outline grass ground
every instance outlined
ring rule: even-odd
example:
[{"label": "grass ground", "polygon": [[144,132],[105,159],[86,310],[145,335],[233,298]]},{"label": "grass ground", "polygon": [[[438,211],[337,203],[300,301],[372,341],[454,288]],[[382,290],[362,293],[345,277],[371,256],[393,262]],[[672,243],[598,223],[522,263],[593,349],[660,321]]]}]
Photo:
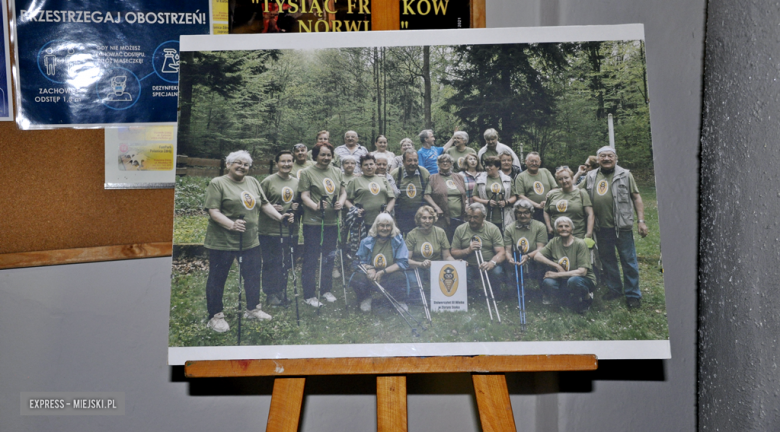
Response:
[{"label": "grass ground", "polygon": [[[299,301],[300,326],[297,322],[292,283],[287,287],[291,304],[287,307],[264,307],[274,320],[262,322],[242,320],[242,345],[286,345],[309,344],[504,341],[645,340],[662,340],[668,338],[663,276],[658,264],[660,257],[660,240],[655,189],[648,186],[640,187],[645,207],[645,216],[650,232],[644,240],[635,234],[640,270],[640,287],[644,296],[641,309],[629,311],[622,300],[606,302],[601,299],[607,287],[599,286],[591,309],[583,316],[557,304],[543,305],[537,282],[526,282],[526,332],[521,331],[515,283],[504,287],[499,296],[499,310],[503,323],[491,322],[480,285],[471,291],[468,313],[433,313],[433,324],[419,331],[421,337],[414,337],[406,324],[389,304],[379,300],[370,314],[358,311],[353,292],[348,289],[348,306],[343,302],[344,291],[340,278],[333,281],[333,292],[339,299],[336,303],[326,304],[317,316],[315,309]],[[231,270],[224,296],[225,313],[232,330],[221,335],[205,328],[207,320],[205,286],[208,269],[206,262],[196,260],[174,263],[171,294],[169,346],[228,346],[236,344],[238,291],[236,269]],[[176,217],[174,223],[174,243],[202,242],[206,221],[206,215],[195,215],[191,212]],[[423,321],[423,310],[417,294],[411,299],[417,299],[417,303],[410,302],[411,311],[418,320]]]}]

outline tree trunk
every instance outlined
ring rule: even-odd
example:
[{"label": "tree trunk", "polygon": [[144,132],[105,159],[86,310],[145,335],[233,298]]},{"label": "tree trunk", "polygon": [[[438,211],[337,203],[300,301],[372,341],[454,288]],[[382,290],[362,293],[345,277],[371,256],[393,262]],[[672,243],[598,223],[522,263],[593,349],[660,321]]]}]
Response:
[{"label": "tree trunk", "polygon": [[423,96],[425,129],[432,129],[432,121],[431,106],[432,102],[431,91],[430,57],[430,46],[423,46],[423,71],[422,71],[424,86],[424,94]]}]

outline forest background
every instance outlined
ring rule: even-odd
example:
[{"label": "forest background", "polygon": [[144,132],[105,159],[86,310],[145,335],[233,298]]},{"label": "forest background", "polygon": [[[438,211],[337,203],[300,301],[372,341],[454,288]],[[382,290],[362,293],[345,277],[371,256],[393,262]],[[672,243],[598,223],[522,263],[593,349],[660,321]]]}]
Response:
[{"label": "forest background", "polygon": [[597,42],[353,48],[310,50],[284,50],[189,52],[181,53],[180,108],[178,154],[194,157],[223,158],[231,151],[244,148],[257,159],[269,159],[277,152],[300,142],[312,147],[317,131],[329,129],[334,146],[342,144],[344,131],[357,130],[361,143],[373,151],[375,138],[381,134],[388,138],[389,150],[398,153],[400,140],[409,136],[419,148],[417,136],[422,129],[434,129],[438,145],[444,144],[456,128],[468,132],[472,148],[484,146],[483,130],[493,127],[499,132],[499,141],[512,147],[518,154],[536,151],[542,155],[543,166],[580,165],[600,147],[609,143],[607,117],[612,113],[620,165],[630,169],[640,183],[654,185],[644,44],[640,41],[601,41]]}]

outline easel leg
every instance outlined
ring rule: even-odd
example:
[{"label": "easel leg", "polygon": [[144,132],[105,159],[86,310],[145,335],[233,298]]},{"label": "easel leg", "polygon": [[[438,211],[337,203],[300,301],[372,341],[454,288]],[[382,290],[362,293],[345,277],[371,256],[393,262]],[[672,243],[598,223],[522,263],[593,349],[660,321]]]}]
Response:
[{"label": "easel leg", "polygon": [[378,432],[405,432],[408,430],[407,407],[407,401],[406,376],[377,376],[377,404]]},{"label": "easel leg", "polygon": [[275,378],[270,409],[266,431],[271,432],[296,432],[298,429],[304,392],[305,378]]},{"label": "easel leg", "polygon": [[472,376],[483,432],[516,431],[511,404],[509,397],[505,374],[473,374]]}]

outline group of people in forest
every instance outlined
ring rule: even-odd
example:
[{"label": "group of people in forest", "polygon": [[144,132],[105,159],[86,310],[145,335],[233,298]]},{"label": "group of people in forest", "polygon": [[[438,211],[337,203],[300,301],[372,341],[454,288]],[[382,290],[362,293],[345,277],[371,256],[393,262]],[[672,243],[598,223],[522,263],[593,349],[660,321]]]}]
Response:
[{"label": "group of people in forest", "polygon": [[[333,279],[341,277],[346,289],[353,288],[360,309],[368,313],[377,297],[377,284],[400,299],[404,309],[408,293],[417,291],[416,271],[426,282],[432,261],[466,260],[468,287],[480,285],[480,273],[486,275],[500,299],[502,283],[514,290],[515,265],[539,283],[544,305],[556,301],[582,314],[589,310],[596,288],[596,267],[606,288],[603,300],[624,298],[630,310],[641,306],[638,265],[633,235],[635,222],[642,238],[648,233],[641,196],[631,172],[619,166],[616,149],[605,145],[575,171],[564,165],[552,172],[543,167],[539,153],[527,153],[524,168],[514,150],[499,142],[496,129],[484,131],[485,146],[477,150],[469,146],[469,134],[457,130],[443,146],[437,146],[433,130],[420,131],[418,148],[409,137],[400,141],[400,155],[388,151],[387,137],[378,136],[373,152],[360,144],[356,131],[346,131],[343,145],[333,147],[328,131],[320,131],[312,148],[300,143],[275,155],[276,172],[260,181],[249,175],[253,157],[243,149],[229,154],[226,159],[227,174],[211,180],[206,192],[205,207],[210,215],[205,243],[210,264],[207,284],[208,328],[218,332],[230,330],[221,307],[224,285],[233,260],[242,256],[241,274],[247,301],[246,319],[270,320],[271,316],[262,310],[260,298],[261,277],[267,306],[282,306],[287,298],[288,272],[294,269],[295,255],[302,255],[302,285],[304,304],[317,308],[338,300],[332,289]],[[289,254],[292,249],[302,250],[302,254]]]}]

